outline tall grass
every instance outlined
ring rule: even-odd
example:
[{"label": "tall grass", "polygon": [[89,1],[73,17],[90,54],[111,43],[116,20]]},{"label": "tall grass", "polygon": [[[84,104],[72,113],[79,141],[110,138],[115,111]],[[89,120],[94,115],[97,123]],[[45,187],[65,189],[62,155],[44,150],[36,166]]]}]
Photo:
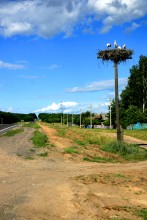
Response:
[{"label": "tall grass", "polygon": [[103,147],[100,149],[107,152],[115,153],[121,156],[125,159],[134,161],[137,160],[146,160],[147,158],[147,150],[145,149],[143,149],[138,146],[134,144],[129,144],[122,142],[113,141],[113,142],[108,143]]}]

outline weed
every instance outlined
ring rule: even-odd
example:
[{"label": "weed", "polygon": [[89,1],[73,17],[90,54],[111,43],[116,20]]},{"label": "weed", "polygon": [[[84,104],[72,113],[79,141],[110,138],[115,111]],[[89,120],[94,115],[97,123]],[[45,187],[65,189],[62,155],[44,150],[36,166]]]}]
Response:
[{"label": "weed", "polygon": [[140,195],[144,193],[141,191],[139,191],[134,193],[137,195]]},{"label": "weed", "polygon": [[125,178],[127,177],[123,174],[119,173],[115,174],[112,175],[115,177],[121,178]]},{"label": "weed", "polygon": [[37,150],[33,148],[30,148],[31,153],[32,152],[35,152]]},{"label": "weed", "polygon": [[20,157],[23,155],[19,153],[15,154]]},{"label": "weed", "polygon": [[144,220],[147,220],[147,208],[142,208],[144,209],[137,210],[136,213],[137,216],[143,217]]},{"label": "weed", "polygon": [[48,139],[46,135],[37,130],[37,131],[34,132],[34,135],[32,139],[33,142],[36,147],[45,147],[48,140]]},{"label": "weed", "polygon": [[42,152],[44,153],[39,153],[38,156],[45,157],[49,156],[48,155],[48,152]]},{"label": "weed", "polygon": [[10,137],[15,135],[24,131],[24,129],[20,128],[22,129],[19,129],[11,130],[4,134],[4,136]]},{"label": "weed", "polygon": [[34,158],[30,156],[26,156],[25,159],[30,160],[34,160]]},{"label": "weed", "polygon": [[65,149],[64,150],[65,153],[72,154],[79,154],[79,153],[76,146],[72,146],[70,147],[69,147]]}]

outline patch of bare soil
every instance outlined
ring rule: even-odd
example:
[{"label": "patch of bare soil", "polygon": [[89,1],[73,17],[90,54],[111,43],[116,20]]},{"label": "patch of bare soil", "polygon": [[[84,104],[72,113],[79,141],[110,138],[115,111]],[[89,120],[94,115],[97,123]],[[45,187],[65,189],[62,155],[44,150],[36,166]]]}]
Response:
[{"label": "patch of bare soil", "polygon": [[[34,130],[30,128],[25,128],[24,132],[11,137],[0,137],[0,220],[60,220],[64,219],[71,220],[83,220],[126,219],[135,220],[144,218],[137,216],[140,209],[147,208],[147,161],[135,163],[119,164],[121,163],[95,163],[85,162],[74,156],[70,155],[70,158],[65,156],[64,149],[75,144],[70,139],[62,137],[58,137],[57,133],[55,129],[42,126],[42,128],[49,138],[50,143],[55,147],[48,147],[44,149],[36,149],[33,152],[34,147],[31,140]],[[37,153],[41,151],[48,151],[48,157],[39,157]]]}]

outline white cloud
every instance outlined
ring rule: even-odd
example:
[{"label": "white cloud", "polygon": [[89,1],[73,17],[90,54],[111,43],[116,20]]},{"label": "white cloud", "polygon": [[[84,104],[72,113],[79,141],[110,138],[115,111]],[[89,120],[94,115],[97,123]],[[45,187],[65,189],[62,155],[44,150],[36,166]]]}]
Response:
[{"label": "white cloud", "polygon": [[131,32],[135,30],[141,26],[142,25],[135,22],[133,22],[130,27],[129,26],[126,30],[126,32]]},{"label": "white cloud", "polygon": [[79,104],[75,102],[62,102],[60,103],[53,103],[50,105],[46,107],[44,107],[40,109],[33,111],[36,112],[50,112],[59,110],[65,112],[66,110],[66,112],[70,110],[71,106],[73,108],[77,106]]},{"label": "white cloud", "polygon": [[48,68],[51,70],[53,70],[59,68],[59,65],[55,64],[51,64],[51,66],[50,64]]},{"label": "white cloud", "polygon": [[0,60],[0,68],[12,69],[16,70],[14,69],[23,69],[26,67],[24,65],[20,64],[14,64],[5,62]]},{"label": "white cloud", "polygon": [[102,26],[100,31],[103,33],[108,32],[114,25],[118,25],[135,21],[137,19],[145,17],[147,12],[147,1],[143,0],[130,0],[132,1],[124,0],[79,0],[81,1],[73,0],[63,0],[65,1],[57,0],[48,0],[44,1],[40,0],[20,0],[14,1],[7,0],[3,1],[0,1],[0,35],[9,37],[20,34],[27,35],[35,35],[47,38],[51,37],[60,33],[64,33],[66,37],[73,35],[74,30],[79,23],[83,27],[83,31],[86,30],[91,30],[90,26],[93,22],[100,21]]},{"label": "white cloud", "polygon": [[[68,88],[67,91],[70,92],[94,92],[99,91],[110,90],[114,90],[114,80],[104,80],[106,81],[94,82],[93,82],[89,84],[82,87],[78,87]],[[120,89],[124,88],[127,83],[127,79],[125,78],[120,78],[119,81],[119,89]]]}]

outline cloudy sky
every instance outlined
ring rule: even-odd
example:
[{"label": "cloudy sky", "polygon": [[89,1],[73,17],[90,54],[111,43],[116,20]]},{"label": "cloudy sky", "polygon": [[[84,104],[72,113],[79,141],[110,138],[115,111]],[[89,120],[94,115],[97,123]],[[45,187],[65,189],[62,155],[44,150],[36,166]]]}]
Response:
[{"label": "cloudy sky", "polygon": [[127,48],[134,50],[133,59],[119,65],[119,91],[121,92],[127,84],[127,80],[130,74],[130,68],[138,63],[140,55],[147,55],[147,43],[146,39],[147,33],[147,0],[141,0],[64,0],[0,0],[0,110],[24,113],[37,112],[60,112],[79,113],[80,111],[86,111],[92,108],[93,112],[107,112],[110,98],[114,99],[114,77],[113,62],[103,63],[97,59],[97,50],[106,49],[106,43],[111,43],[113,48],[114,39],[121,46],[126,43]]}]

